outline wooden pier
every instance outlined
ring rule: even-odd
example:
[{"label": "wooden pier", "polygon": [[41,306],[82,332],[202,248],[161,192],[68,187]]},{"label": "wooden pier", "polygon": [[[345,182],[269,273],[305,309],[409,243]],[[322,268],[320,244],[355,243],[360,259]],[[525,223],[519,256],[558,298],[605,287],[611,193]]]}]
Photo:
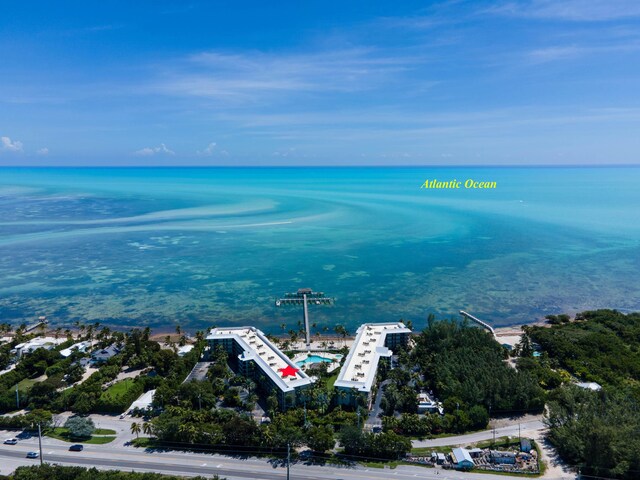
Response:
[{"label": "wooden pier", "polygon": [[486,329],[496,338],[496,334],[494,328],[490,326],[490,325],[474,316],[460,309],[459,313],[464,317],[469,319],[478,324],[482,327]]}]

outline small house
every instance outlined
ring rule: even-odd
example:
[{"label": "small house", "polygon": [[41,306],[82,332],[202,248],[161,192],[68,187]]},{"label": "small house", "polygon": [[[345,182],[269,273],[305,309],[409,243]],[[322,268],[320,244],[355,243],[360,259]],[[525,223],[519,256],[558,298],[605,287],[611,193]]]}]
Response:
[{"label": "small house", "polygon": [[468,450],[463,448],[458,447],[452,450],[452,462],[455,468],[461,470],[469,470],[473,468],[475,464]]},{"label": "small house", "polygon": [[91,359],[93,363],[100,363],[105,362],[114,356],[120,353],[121,349],[114,344],[109,346],[104,349],[94,351],[91,355]]},{"label": "small house", "polygon": [[520,448],[521,452],[524,452],[529,453],[532,449],[532,445],[530,440],[525,438],[522,438],[520,442]]}]

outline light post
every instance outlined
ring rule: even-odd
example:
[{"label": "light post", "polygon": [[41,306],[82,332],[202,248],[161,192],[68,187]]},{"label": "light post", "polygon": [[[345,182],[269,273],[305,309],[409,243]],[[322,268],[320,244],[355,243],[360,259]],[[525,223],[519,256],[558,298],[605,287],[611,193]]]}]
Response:
[{"label": "light post", "polygon": [[38,434],[39,448],[39,452],[40,464],[42,467],[43,463],[42,445],[41,440],[41,425],[39,421],[38,426]]},{"label": "light post", "polygon": [[290,443],[288,443],[287,446],[287,480],[290,480]]}]

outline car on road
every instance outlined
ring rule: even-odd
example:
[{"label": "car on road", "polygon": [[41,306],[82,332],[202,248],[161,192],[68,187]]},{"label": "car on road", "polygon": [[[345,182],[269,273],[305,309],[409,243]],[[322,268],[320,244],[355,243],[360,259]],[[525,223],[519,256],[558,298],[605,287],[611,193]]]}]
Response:
[{"label": "car on road", "polygon": [[32,451],[27,453],[26,458],[34,459],[39,457],[39,453],[38,452],[34,452]]},{"label": "car on road", "polygon": [[81,444],[74,444],[69,447],[69,451],[83,451],[84,446]]},{"label": "car on road", "polygon": [[18,439],[16,438],[12,438],[10,439],[6,439],[4,442],[4,444],[12,445],[16,445],[18,443]]}]

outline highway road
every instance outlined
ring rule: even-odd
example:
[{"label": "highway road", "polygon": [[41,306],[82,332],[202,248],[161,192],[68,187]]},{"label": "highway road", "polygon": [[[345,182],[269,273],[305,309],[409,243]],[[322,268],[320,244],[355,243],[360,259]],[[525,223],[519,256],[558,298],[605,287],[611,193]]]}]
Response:
[{"label": "highway road", "polygon": [[[47,462],[67,465],[94,466],[101,469],[116,469],[128,471],[153,472],[186,476],[194,476],[201,475],[210,477],[217,474],[230,480],[286,480],[286,468],[281,464],[258,458],[236,458],[213,454],[178,452],[151,452],[131,447],[112,448],[108,445],[86,445],[83,452],[68,452],[68,444],[49,438],[43,438],[43,459]],[[504,476],[488,474],[458,472],[414,466],[400,466],[394,469],[369,468],[362,466],[326,466],[312,465],[299,462],[291,465],[291,479],[308,480],[388,480],[392,479],[405,480],[420,478],[448,480],[504,480]],[[37,464],[39,460],[26,459],[27,451],[37,451],[37,437],[20,441],[18,445],[0,445],[0,473],[7,474],[14,470],[17,466]],[[544,477],[553,480],[555,477]]]},{"label": "highway road", "polygon": [[[493,429],[457,436],[452,436],[439,438],[428,440],[414,440],[412,443],[414,448],[425,447],[447,446],[452,445],[464,445],[480,441],[492,439],[494,435]],[[522,435],[531,438],[535,434],[547,428],[541,420],[533,420],[520,423],[520,431]],[[495,437],[508,436],[518,436],[519,430],[518,424],[495,428]]]}]

